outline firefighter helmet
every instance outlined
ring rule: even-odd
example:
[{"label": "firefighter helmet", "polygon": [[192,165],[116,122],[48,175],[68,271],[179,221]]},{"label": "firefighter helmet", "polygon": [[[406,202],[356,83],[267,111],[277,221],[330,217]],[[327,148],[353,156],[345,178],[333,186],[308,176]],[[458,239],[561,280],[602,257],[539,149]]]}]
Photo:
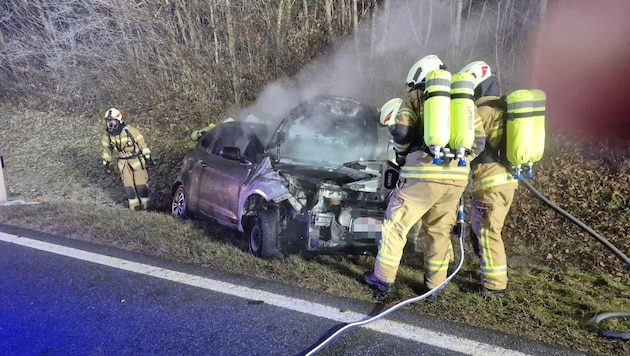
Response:
[{"label": "firefighter helmet", "polygon": [[120,132],[123,122],[123,118],[121,113],[118,109],[114,108],[110,108],[106,113],[104,118],[108,131],[112,133],[116,132]]},{"label": "firefighter helmet", "polygon": [[441,69],[446,69],[446,67],[437,55],[427,55],[416,62],[411,68],[408,73],[406,81],[406,85],[411,88],[420,83],[424,81],[425,78],[428,73],[434,70]]},{"label": "firefighter helmet", "polygon": [[393,98],[387,102],[381,107],[380,112],[380,121],[381,125],[386,126],[390,126],[395,124],[395,118],[403,102],[403,100],[399,98]]},{"label": "firefighter helmet", "polygon": [[477,88],[479,84],[488,78],[492,76],[492,72],[490,66],[486,62],[482,61],[475,61],[468,64],[461,69],[461,72],[466,72],[475,75],[474,87]]}]

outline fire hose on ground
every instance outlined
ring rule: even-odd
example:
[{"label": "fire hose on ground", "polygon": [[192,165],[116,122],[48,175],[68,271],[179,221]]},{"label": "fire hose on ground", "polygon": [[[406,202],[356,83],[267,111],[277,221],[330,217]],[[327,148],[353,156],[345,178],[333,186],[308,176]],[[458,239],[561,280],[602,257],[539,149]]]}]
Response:
[{"label": "fire hose on ground", "polygon": [[308,356],[314,355],[343,333],[352,328],[359,327],[375,321],[407,305],[419,302],[439,293],[453,278],[460,270],[464,261],[464,239],[466,231],[465,215],[464,210],[464,199],[462,195],[459,205],[456,226],[459,239],[460,251],[460,259],[454,271],[438,286],[421,295],[403,301],[373,316],[369,316],[361,320],[347,324],[335,332],[323,341],[314,347],[304,355]]},{"label": "fire hose on ground", "polygon": [[[630,269],[630,259],[623,253],[608,241],[582,222],[577,219],[561,208],[554,204],[538,191],[525,179],[521,179],[520,182],[524,185],[539,199],[545,203],[554,210],[562,215],[584,230],[590,235],[607,248],[624,263],[626,267]],[[616,339],[630,339],[630,331],[622,333],[617,333],[602,329],[599,324],[604,320],[612,318],[630,318],[630,312],[616,311],[597,314],[586,322],[587,325],[594,327],[601,336]]]},{"label": "fire hose on ground", "polygon": [[[417,303],[429,297],[439,293],[453,278],[459,271],[463,265],[464,257],[464,240],[466,229],[464,206],[464,197],[462,196],[460,200],[456,225],[460,244],[460,259],[454,271],[437,287],[419,296],[405,300],[373,316],[369,316],[361,320],[347,324],[332,334],[327,338],[312,348],[304,356],[309,356],[314,355],[320,351],[343,333],[352,328],[363,326],[384,317],[401,308],[407,305]],[[525,179],[518,180],[539,199],[545,203],[554,210],[562,215],[580,227],[601,243],[611,251],[630,269],[630,259],[612,244],[589,227],[553,203],[538,191]],[[630,331],[621,333],[614,332],[602,329],[599,325],[603,320],[614,318],[630,318],[630,312],[616,311],[599,313],[587,321],[586,324],[595,328],[599,335],[613,339],[630,339]]]}]

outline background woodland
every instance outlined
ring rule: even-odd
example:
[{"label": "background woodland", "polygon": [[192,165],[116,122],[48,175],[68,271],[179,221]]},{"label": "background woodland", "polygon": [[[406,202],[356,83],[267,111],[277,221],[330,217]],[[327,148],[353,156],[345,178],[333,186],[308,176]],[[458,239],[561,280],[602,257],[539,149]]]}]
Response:
[{"label": "background woodland", "polygon": [[547,0],[329,0],[319,1],[297,0],[66,0],[14,0],[0,3],[0,99],[28,99],[31,103],[75,112],[102,111],[114,105],[127,113],[155,116],[173,126],[182,123],[193,125],[219,120],[223,115],[237,115],[240,110],[255,110],[257,115],[279,116],[305,97],[319,93],[351,96],[379,107],[392,96],[404,95],[404,79],[412,64],[424,55],[435,53],[443,59],[451,70],[457,70],[469,61],[482,59],[491,64],[506,89],[518,83],[529,57],[521,55],[535,28],[550,5]]}]

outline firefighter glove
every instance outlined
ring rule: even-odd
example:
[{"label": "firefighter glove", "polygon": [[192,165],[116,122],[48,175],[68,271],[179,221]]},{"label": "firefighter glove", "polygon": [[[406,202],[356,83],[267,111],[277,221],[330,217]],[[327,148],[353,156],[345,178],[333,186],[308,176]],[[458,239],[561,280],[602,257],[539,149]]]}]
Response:
[{"label": "firefighter glove", "polygon": [[104,163],[103,166],[103,170],[105,174],[110,174],[111,172],[110,165],[109,161],[108,163]]},{"label": "firefighter glove", "polygon": [[146,166],[146,168],[153,168],[155,165],[152,159],[150,158],[145,158]]}]

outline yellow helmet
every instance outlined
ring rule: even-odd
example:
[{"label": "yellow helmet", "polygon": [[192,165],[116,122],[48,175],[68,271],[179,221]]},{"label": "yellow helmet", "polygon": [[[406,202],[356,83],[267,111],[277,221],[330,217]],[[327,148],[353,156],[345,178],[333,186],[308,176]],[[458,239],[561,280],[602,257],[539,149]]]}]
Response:
[{"label": "yellow helmet", "polygon": [[118,109],[114,108],[110,108],[106,113],[104,118],[106,123],[107,129],[110,133],[114,133],[119,132],[122,127],[123,122],[123,118],[121,113]]},{"label": "yellow helmet", "polygon": [[411,68],[408,73],[406,81],[406,85],[411,88],[420,83],[424,81],[425,78],[428,73],[434,70],[441,69],[446,69],[446,67],[437,55],[427,55],[416,62]]}]

